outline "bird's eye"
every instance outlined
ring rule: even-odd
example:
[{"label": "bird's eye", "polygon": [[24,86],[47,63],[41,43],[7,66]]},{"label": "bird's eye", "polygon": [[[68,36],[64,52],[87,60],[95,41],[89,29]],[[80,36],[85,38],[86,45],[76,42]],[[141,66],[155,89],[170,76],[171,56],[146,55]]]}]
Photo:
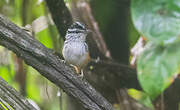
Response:
[{"label": "bird's eye", "polygon": [[78,22],[75,22],[72,27],[76,29],[85,30],[86,30],[85,26],[82,24]]}]

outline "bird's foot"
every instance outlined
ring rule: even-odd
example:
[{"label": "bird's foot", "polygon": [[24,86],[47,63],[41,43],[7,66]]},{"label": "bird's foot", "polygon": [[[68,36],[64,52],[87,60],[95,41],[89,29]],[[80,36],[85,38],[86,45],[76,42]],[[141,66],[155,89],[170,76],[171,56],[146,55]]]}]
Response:
[{"label": "bird's foot", "polygon": [[78,68],[77,66],[70,64],[71,67],[73,67],[78,75],[78,77],[83,78],[84,76],[83,69]]}]

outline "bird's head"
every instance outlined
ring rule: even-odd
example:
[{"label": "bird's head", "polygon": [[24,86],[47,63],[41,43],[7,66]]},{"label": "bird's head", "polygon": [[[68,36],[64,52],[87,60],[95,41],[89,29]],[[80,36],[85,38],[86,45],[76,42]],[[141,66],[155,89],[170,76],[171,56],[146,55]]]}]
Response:
[{"label": "bird's head", "polygon": [[79,22],[74,22],[68,29],[66,35],[66,40],[71,39],[72,41],[72,39],[81,41],[85,41],[86,39],[86,37],[89,31],[85,26],[85,25]]}]

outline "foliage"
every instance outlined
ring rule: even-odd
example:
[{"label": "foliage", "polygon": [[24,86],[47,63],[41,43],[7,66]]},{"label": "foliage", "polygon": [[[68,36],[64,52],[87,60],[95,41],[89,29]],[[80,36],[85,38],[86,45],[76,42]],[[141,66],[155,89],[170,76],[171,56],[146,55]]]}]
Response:
[{"label": "foliage", "polygon": [[179,43],[180,27],[180,0],[175,0],[171,1],[167,0],[153,0],[149,1],[139,0],[133,0],[131,4],[131,9],[133,22],[136,28],[141,34],[147,38],[147,43],[144,49],[144,52],[139,56],[137,64],[138,76],[138,78],[144,91],[153,99],[155,98],[163,92],[173,81],[175,76],[179,73],[180,61],[179,55],[180,55],[179,47],[180,47]]},{"label": "foliage", "polygon": [[135,1],[132,1],[131,8],[133,19],[135,25],[138,31],[146,37],[148,38],[148,40],[152,41],[159,44],[163,44],[165,45],[168,43],[172,43],[179,39],[179,37],[180,31],[179,33],[180,27],[180,7],[179,5],[180,1],[178,0],[171,1],[167,0],[152,0],[150,1],[139,0]]}]

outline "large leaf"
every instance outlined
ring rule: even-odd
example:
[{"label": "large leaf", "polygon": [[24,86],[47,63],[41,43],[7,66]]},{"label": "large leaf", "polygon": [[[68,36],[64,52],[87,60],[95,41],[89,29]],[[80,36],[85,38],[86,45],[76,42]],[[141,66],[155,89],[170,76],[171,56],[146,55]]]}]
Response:
[{"label": "large leaf", "polygon": [[163,92],[163,90],[169,86],[173,80],[174,76],[178,74],[180,69],[180,52],[179,47],[180,49],[180,43],[176,43],[165,47],[157,46],[153,44],[149,45],[150,43],[146,46],[145,50],[140,56],[138,60],[137,68],[138,72],[138,78],[142,87],[146,93],[147,93],[151,96],[152,100],[154,98],[162,92]]},{"label": "large leaf", "polygon": [[157,43],[171,43],[175,41],[179,38],[180,32],[180,0],[132,0],[131,8],[132,16],[133,21],[135,26],[139,32],[150,40]]}]

